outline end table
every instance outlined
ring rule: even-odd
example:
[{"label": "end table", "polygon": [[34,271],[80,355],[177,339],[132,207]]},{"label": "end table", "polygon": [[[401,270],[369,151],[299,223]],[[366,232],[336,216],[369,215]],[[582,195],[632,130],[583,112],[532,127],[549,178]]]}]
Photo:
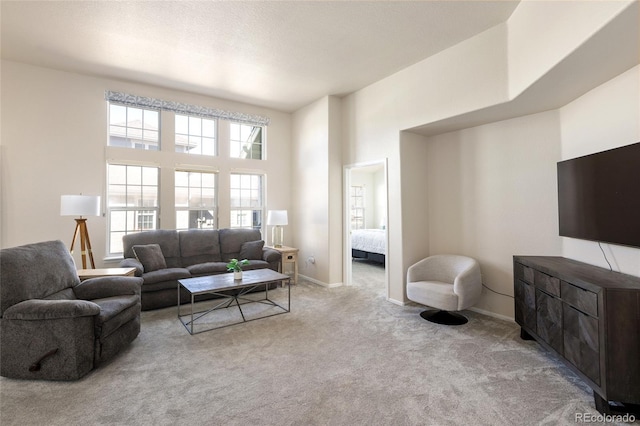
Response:
[{"label": "end table", "polygon": [[92,269],[80,269],[77,271],[81,281],[92,278],[110,276],[134,276],[136,268],[131,267],[126,268],[114,268]]},{"label": "end table", "polygon": [[269,248],[277,251],[281,253],[281,257],[280,270],[277,272],[284,273],[285,264],[293,264],[294,272],[294,276],[293,283],[296,284],[298,283],[298,253],[300,249],[286,246],[277,247],[271,246],[266,246]]}]

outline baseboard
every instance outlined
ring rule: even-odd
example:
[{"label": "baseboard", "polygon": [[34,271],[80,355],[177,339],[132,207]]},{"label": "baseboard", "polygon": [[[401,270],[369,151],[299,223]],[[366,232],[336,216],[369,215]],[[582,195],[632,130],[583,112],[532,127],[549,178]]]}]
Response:
[{"label": "baseboard", "polygon": [[473,308],[468,308],[468,310],[475,312],[491,317],[503,320],[510,322],[515,323],[515,321],[513,317],[511,317],[499,314],[489,311],[483,310],[478,308],[472,307]]},{"label": "baseboard", "polygon": [[326,288],[334,288],[339,287],[343,285],[343,283],[331,283],[331,284],[323,282],[313,278],[300,274],[299,273],[299,278],[301,278],[314,284],[319,285]]},{"label": "baseboard", "polygon": [[406,306],[407,304],[407,303],[403,301],[399,301],[391,298],[387,298],[387,301],[400,306]]}]

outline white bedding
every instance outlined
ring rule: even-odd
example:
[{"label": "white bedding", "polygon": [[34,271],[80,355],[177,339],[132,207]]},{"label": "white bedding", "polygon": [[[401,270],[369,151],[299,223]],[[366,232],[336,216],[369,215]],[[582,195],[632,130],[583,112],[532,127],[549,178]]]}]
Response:
[{"label": "white bedding", "polygon": [[361,230],[351,230],[351,237],[352,249],[381,254],[386,254],[386,240],[385,235],[386,231],[382,229],[365,229]]}]

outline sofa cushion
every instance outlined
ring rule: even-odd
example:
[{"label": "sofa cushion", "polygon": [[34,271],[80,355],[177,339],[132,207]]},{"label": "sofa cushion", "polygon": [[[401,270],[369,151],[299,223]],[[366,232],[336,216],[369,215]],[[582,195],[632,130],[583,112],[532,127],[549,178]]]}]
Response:
[{"label": "sofa cushion", "polygon": [[133,252],[144,268],[145,273],[167,268],[166,262],[159,244],[148,244],[146,245],[134,245],[132,248]]},{"label": "sofa cushion", "polygon": [[197,264],[189,266],[188,265],[186,269],[194,276],[210,275],[215,274],[227,272],[227,267],[225,262],[207,262],[205,263]]},{"label": "sofa cushion", "polygon": [[167,281],[174,282],[179,279],[187,278],[191,278],[191,273],[187,269],[183,268],[167,268],[145,273],[143,275],[144,282],[142,286],[142,291],[148,291],[148,285]]},{"label": "sofa cushion", "polygon": [[142,286],[141,300],[144,307],[145,301],[149,294],[157,293],[161,293],[168,292],[173,294],[172,298],[176,299],[175,298],[176,290],[178,284],[177,280],[171,280],[167,281],[162,281]]},{"label": "sofa cushion", "polygon": [[183,267],[209,262],[221,262],[220,246],[218,230],[214,230],[193,229],[178,232],[179,237],[181,257]]},{"label": "sofa cushion", "polygon": [[257,241],[249,241],[242,244],[238,259],[261,260],[263,256],[262,255],[264,244],[264,240],[259,240]]},{"label": "sofa cushion", "polygon": [[269,267],[269,263],[265,261],[261,260],[249,260],[249,264],[244,266],[243,265],[243,270],[247,271],[248,270],[264,269]]}]

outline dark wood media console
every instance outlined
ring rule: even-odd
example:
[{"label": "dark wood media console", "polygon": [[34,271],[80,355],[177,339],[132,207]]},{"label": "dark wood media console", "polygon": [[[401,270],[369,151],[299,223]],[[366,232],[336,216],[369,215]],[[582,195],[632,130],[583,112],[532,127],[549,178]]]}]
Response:
[{"label": "dark wood media console", "polygon": [[528,256],[514,256],[515,320],[521,327],[521,335],[523,339],[533,338],[547,349],[561,358],[566,365],[583,379],[593,390],[596,409],[603,414],[626,412],[637,413],[640,406],[640,278],[615,272],[562,257]]}]

